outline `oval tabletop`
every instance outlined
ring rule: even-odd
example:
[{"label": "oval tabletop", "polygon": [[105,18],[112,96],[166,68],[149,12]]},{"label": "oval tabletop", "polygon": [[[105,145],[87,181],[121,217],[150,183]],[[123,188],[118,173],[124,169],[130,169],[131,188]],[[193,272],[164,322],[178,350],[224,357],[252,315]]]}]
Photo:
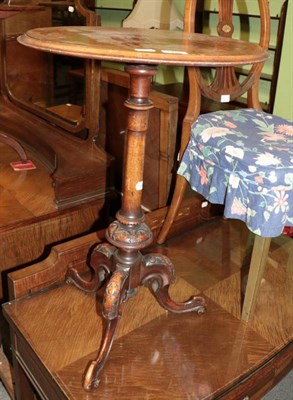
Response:
[{"label": "oval tabletop", "polygon": [[207,35],[175,31],[128,28],[115,28],[99,27],[73,26],[71,27],[61,27],[39,28],[30,30],[18,38],[19,42],[32,48],[55,53],[80,57],[113,61],[139,63],[196,66],[221,66],[251,64],[265,61],[269,56],[259,45],[233,39]]}]

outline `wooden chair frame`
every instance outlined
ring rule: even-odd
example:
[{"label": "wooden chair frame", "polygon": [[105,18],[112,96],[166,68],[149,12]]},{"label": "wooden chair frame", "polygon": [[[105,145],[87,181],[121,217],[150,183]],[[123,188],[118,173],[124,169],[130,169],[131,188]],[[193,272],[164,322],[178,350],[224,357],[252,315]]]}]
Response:
[{"label": "wooden chair frame", "polygon": [[[259,80],[263,66],[262,62],[251,67],[250,71],[244,82],[240,83],[237,78],[234,67],[221,67],[216,69],[214,80],[210,83],[206,83],[202,75],[201,69],[196,67],[187,67],[189,87],[189,98],[187,110],[183,121],[182,128],[181,142],[179,154],[179,162],[181,160],[190,138],[191,126],[200,113],[201,101],[201,95],[213,100],[221,102],[222,96],[228,96],[231,101],[246,92],[248,93],[247,106],[251,108],[261,109],[259,98]],[[164,224],[158,238],[158,243],[162,244],[166,239],[184,196],[187,186],[187,181],[181,176],[177,175],[173,198]],[[233,0],[219,0],[219,21],[217,29],[219,34],[224,37],[232,37],[234,28],[232,22]],[[260,24],[261,24],[259,45],[264,49],[268,50],[270,35],[270,16],[268,0],[258,0],[258,4],[260,12]],[[198,0],[186,0],[184,16],[184,30],[187,32],[195,32],[195,17]]]}]

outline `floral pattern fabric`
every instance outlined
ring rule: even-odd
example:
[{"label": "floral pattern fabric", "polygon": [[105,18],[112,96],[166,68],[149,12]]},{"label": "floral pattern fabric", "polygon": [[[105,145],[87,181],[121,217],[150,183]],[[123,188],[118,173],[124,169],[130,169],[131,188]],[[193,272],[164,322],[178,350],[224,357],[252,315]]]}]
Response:
[{"label": "floral pattern fabric", "polygon": [[291,121],[254,109],[241,109],[243,110],[221,111],[201,115],[192,127],[190,141],[184,154],[178,172],[188,180],[193,190],[201,194],[212,203],[225,204],[224,216],[231,218],[243,220],[251,231],[263,237],[275,237],[281,234],[285,226],[293,226],[293,125]]}]

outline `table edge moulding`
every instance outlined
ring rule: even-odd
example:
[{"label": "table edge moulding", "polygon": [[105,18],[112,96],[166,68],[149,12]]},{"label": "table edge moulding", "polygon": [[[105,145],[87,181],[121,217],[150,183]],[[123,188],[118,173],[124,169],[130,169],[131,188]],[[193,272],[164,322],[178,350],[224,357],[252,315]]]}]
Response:
[{"label": "table edge moulding", "polygon": [[[224,38],[202,34],[193,34],[175,31],[139,29],[135,28],[114,28],[81,26],[83,27],[62,27],[38,28],[30,30],[17,39],[20,43],[33,48],[54,53],[78,57],[138,64],[155,64],[197,66],[225,66],[261,63],[267,60],[270,56],[258,45],[234,39]],[[103,42],[98,43],[95,38],[103,36]],[[144,35],[148,36],[148,40],[144,42]],[[160,33],[158,41],[158,33]]]}]

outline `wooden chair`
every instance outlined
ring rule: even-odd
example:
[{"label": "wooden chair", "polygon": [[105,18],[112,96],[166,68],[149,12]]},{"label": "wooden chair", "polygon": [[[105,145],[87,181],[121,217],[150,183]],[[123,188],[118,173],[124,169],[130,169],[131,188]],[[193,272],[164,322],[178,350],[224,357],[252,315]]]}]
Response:
[{"label": "wooden chair", "polygon": [[[257,64],[252,66],[244,82],[240,83],[233,67],[224,67],[216,68],[214,78],[212,82],[207,82],[204,77],[200,68],[189,67],[187,70],[189,86],[189,98],[187,111],[183,121],[179,160],[181,160],[189,140],[192,125],[200,113],[201,105],[201,96],[211,99],[227,106],[228,102],[232,101],[247,92],[247,106],[261,110],[258,93],[260,76],[263,64]],[[163,243],[166,239],[170,228],[177,213],[177,210],[181,203],[187,187],[187,182],[178,175],[171,205],[164,225],[158,239],[158,243]],[[234,1],[219,0],[219,21],[217,29],[220,36],[227,37],[232,37],[234,29],[232,20],[233,6]],[[268,0],[258,0],[261,24],[259,45],[267,50],[269,45],[270,31],[270,18],[268,4]],[[185,6],[184,23],[184,31],[191,32],[195,30],[195,12],[197,5],[197,0],[186,0]]]},{"label": "wooden chair", "polygon": [[[234,69],[230,67],[217,68],[212,82],[207,84],[199,68],[188,68],[189,86],[189,100],[188,109],[183,124],[180,154],[180,163],[175,190],[170,208],[158,239],[158,243],[164,242],[182,201],[188,182],[199,193],[212,203],[225,204],[224,216],[243,220],[251,231],[256,234],[242,313],[242,318],[247,321],[252,315],[259,286],[261,281],[270,243],[270,238],[281,234],[285,224],[292,225],[293,186],[288,176],[293,176],[292,157],[292,123],[284,119],[262,112],[258,96],[259,82],[262,65],[252,67],[245,80],[240,83]],[[198,116],[200,111],[200,99],[202,94],[212,100],[225,103],[233,100],[247,91],[247,110],[234,110],[218,111]],[[219,1],[219,18],[218,31],[223,38],[232,36],[233,30],[232,17],[233,1]],[[269,41],[269,9],[267,0],[258,0],[261,24],[259,45],[267,50]],[[192,31],[194,27],[193,17],[197,1],[188,1],[185,13],[185,31]]]}]

